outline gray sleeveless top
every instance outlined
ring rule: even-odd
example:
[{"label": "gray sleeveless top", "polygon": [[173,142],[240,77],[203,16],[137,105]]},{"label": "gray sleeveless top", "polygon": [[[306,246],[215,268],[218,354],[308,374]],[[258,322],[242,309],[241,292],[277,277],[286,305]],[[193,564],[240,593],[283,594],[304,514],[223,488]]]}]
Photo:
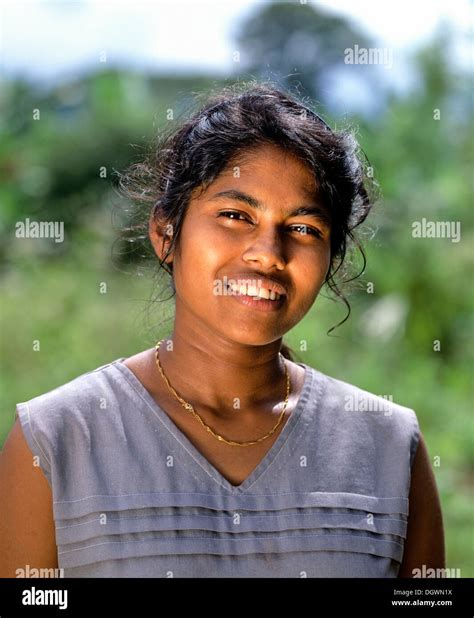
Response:
[{"label": "gray sleeveless top", "polygon": [[397,577],[406,538],[411,469],[419,438],[419,425],[414,411],[328,376],[301,362],[306,374],[299,401],[267,455],[240,486],[234,486],[221,475],[176,426],[120,358],[16,407],[27,443],[52,488],[58,563],[68,577]]}]

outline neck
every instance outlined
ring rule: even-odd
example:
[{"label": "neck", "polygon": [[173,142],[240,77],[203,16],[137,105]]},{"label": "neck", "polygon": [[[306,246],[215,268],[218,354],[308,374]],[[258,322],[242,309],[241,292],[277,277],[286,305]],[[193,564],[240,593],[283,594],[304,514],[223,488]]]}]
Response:
[{"label": "neck", "polygon": [[[170,337],[164,338],[159,349],[159,360],[164,373],[170,384],[182,398],[210,411],[215,415],[224,418],[234,416],[237,408],[243,415],[283,400],[286,392],[285,364],[279,354],[281,339],[264,346],[237,345],[233,342],[224,342],[214,337],[212,343],[193,334],[182,336],[175,329]],[[162,379],[157,369],[158,377]]]}]

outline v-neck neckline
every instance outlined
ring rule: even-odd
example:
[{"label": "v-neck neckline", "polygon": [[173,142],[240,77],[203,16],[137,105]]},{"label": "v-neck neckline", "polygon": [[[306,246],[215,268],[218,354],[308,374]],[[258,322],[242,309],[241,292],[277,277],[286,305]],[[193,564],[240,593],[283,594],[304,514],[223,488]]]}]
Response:
[{"label": "v-neck neckline", "polygon": [[292,433],[299,423],[313,388],[314,376],[312,368],[304,363],[296,363],[305,370],[304,382],[297,403],[276,440],[257,465],[240,485],[232,485],[217,469],[197,448],[159,405],[131,369],[122,362],[127,359],[123,356],[109,364],[120,372],[151,410],[184,450],[193,458],[203,471],[219,485],[232,494],[238,494],[247,490],[259,479],[275,460],[283,449],[283,447]]}]

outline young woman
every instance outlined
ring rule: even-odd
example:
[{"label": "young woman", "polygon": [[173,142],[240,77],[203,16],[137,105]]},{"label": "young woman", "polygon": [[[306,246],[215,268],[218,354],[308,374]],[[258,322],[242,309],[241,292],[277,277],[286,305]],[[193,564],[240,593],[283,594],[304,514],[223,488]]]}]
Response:
[{"label": "young woman", "polygon": [[19,567],[61,567],[67,577],[412,577],[416,568],[444,568],[444,545],[440,503],[430,462],[414,411],[328,376],[304,363],[295,362],[281,338],[305,317],[325,283],[342,296],[333,276],[343,262],[354,228],[368,216],[371,204],[355,139],[349,132],[337,133],[291,95],[269,85],[253,84],[244,88],[226,89],[164,140],[153,159],[132,168],[122,183],[128,194],[148,206],[149,238],[161,266],[170,274],[176,303],[173,331],[150,349],[112,362],[17,407],[17,419],[3,450],[0,500],[3,506],[0,536],[1,575],[13,578]]}]

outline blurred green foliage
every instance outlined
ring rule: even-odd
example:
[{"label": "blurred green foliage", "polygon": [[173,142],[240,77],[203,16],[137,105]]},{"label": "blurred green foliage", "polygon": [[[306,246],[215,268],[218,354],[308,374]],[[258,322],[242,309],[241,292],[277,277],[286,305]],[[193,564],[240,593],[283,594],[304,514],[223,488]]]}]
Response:
[{"label": "blurred green foliage", "polygon": [[[360,143],[369,158],[384,195],[367,222],[374,235],[367,247],[368,263],[363,276],[352,289],[352,317],[328,337],[326,331],[346,315],[343,307],[322,296],[304,320],[284,339],[297,351],[305,340],[309,350],[299,352],[300,359],[330,375],[382,395],[392,395],[394,401],[416,410],[433,461],[439,456],[439,465],[434,468],[442,500],[446,532],[448,567],[460,568],[463,576],[472,576],[472,494],[474,461],[473,434],[472,352],[473,347],[472,300],[472,112],[468,100],[469,76],[455,71],[446,59],[449,42],[441,36],[411,59],[417,75],[417,90],[404,96],[391,94],[382,113],[373,118],[346,118],[358,127]],[[5,180],[0,187],[0,262],[4,296],[1,314],[2,413],[0,417],[0,443],[4,440],[13,422],[15,403],[28,400],[115,358],[125,357],[146,348],[172,329],[172,306],[171,302],[151,305],[148,327],[145,315],[153,289],[154,264],[134,264],[112,259],[113,242],[120,222],[121,205],[113,172],[140,158],[143,147],[157,131],[167,126],[167,109],[177,117],[189,106],[191,92],[203,92],[222,83],[213,76],[152,77],[135,73],[108,71],[42,91],[19,81],[4,84],[0,102],[4,111],[1,121],[0,172]],[[15,223],[26,219],[65,221],[66,242],[15,238]],[[461,222],[461,241],[411,237],[412,222],[422,219]],[[33,351],[34,340],[40,341],[40,352]],[[33,110],[40,110],[40,120],[33,120]],[[106,283],[106,293],[101,293],[101,283]]]}]

